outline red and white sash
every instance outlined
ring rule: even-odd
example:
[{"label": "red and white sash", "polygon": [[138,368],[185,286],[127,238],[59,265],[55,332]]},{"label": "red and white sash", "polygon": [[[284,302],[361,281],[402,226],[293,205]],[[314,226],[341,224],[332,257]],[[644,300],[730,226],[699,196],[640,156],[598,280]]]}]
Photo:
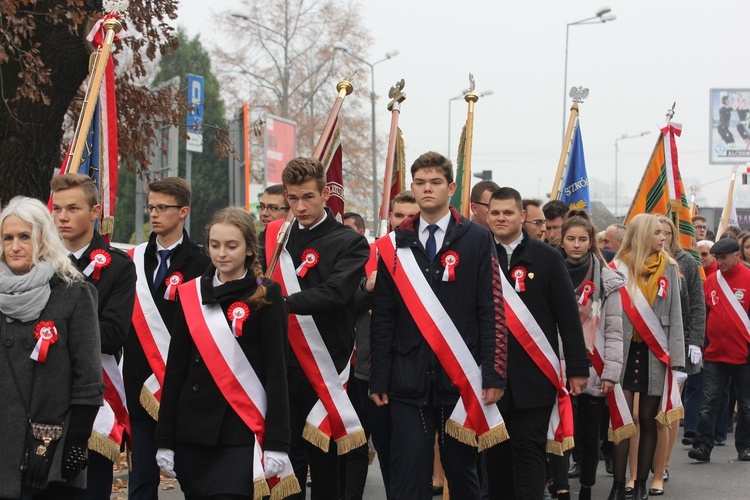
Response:
[{"label": "red and white sash", "polygon": [[[638,287],[635,297],[631,297],[626,287],[621,287],[619,291],[621,296],[623,309],[638,333],[651,351],[666,367],[663,393],[661,397],[660,410],[656,418],[661,423],[668,426],[673,422],[680,419],[684,414],[680,393],[671,368],[668,338],[662,327],[659,319]],[[630,280],[628,267],[619,260],[614,260],[611,265],[623,274],[626,280]]]},{"label": "red and white sash", "polygon": [[158,421],[158,414],[169,346],[171,337],[151,294],[151,281],[145,271],[144,259],[147,243],[145,242],[127,251],[134,262],[137,277],[136,290],[132,322],[140,343],[153,374],[145,382],[140,395],[140,402],[152,418]]},{"label": "red and white sash", "polygon": [[[327,453],[331,437],[337,442],[337,454],[341,455],[366,443],[364,430],[346,392],[351,364],[347,363],[343,371],[339,374],[312,316],[290,314],[288,333],[289,342],[306,375],[319,399],[307,417],[303,437]],[[272,278],[281,285],[283,294],[287,296],[301,291],[294,263],[285,247],[279,257],[279,263]],[[267,259],[271,256],[281,224],[272,222],[266,229],[266,239]]]},{"label": "red and white sash", "polygon": [[446,432],[462,443],[476,447],[481,451],[508,439],[507,430],[496,404],[485,405],[482,400],[482,372],[450,317],[426,280],[410,248],[396,248],[395,233],[391,232],[387,237],[379,239],[376,243],[380,256],[386,262],[395,262],[395,266],[387,267],[414,321],[440,363],[459,392],[460,397],[446,425]]},{"label": "red and white sash", "polygon": [[234,335],[219,304],[203,304],[200,287],[200,279],[196,279],[179,286],[182,307],[191,337],[215,382],[226,400],[255,436],[253,464],[254,498],[271,495],[271,499],[284,498],[301,491],[290,462],[279,475],[266,481],[262,461],[265,432],[265,416],[267,409],[267,397],[265,389]]},{"label": "red and white sash", "polygon": [[516,339],[548,379],[558,393],[557,399],[551,413],[547,434],[547,452],[560,455],[574,446],[574,424],[572,406],[569,394],[566,388],[566,382],[560,361],[543,331],[512,285],[500,268],[507,326]]},{"label": "red and white sash", "polygon": [[719,269],[717,270],[716,277],[719,287],[719,291],[725,299],[718,302],[737,330],[742,333],[748,343],[750,343],[750,319]]},{"label": "red and white sash", "polygon": [[119,463],[120,457],[120,451],[124,430],[130,435],[130,421],[127,407],[123,380],[120,366],[113,355],[102,354],[103,381],[106,386],[103,405],[99,410],[93,425],[92,434],[89,440],[89,448],[106,457],[114,463]]}]

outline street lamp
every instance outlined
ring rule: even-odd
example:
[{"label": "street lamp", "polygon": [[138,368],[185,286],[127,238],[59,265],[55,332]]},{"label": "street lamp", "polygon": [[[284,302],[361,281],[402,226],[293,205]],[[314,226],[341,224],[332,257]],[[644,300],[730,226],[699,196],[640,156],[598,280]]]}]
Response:
[{"label": "street lamp", "polygon": [[257,22],[246,15],[235,12],[230,16],[241,19],[257,27],[280,36],[283,40],[282,44],[284,52],[284,63],[282,77],[282,94],[281,99],[282,117],[288,118],[289,114],[289,90],[290,68],[288,53],[288,41],[287,34],[281,32],[263,25]]},{"label": "street lamp", "polygon": [[569,23],[566,26],[565,60],[564,73],[563,111],[562,118],[562,137],[564,142],[564,140],[566,129],[566,116],[568,105],[567,101],[568,97],[567,79],[568,63],[569,29],[572,26],[579,25],[603,23],[616,20],[616,16],[609,7],[601,7],[595,14],[595,16],[583,19],[575,22]]},{"label": "street lamp", "polygon": [[[471,91],[471,90],[467,88],[459,95],[449,99],[448,127],[448,158],[452,157],[451,156],[450,142],[451,118],[451,103],[456,100],[464,99],[465,95]],[[494,93],[492,89],[488,89],[478,94],[478,97],[482,97],[491,95]]]},{"label": "street lamp", "polygon": [[622,140],[636,138],[644,136],[649,134],[652,132],[649,130],[644,130],[640,134],[630,135],[624,134],[620,137],[615,139],[615,212],[614,214],[616,218],[618,215],[618,156],[619,151],[618,142]]},{"label": "street lamp", "polygon": [[373,231],[377,232],[377,227],[379,211],[378,206],[378,201],[377,162],[376,137],[376,112],[375,108],[376,102],[374,66],[380,63],[388,60],[398,55],[399,51],[395,49],[386,53],[384,58],[371,63],[351,52],[347,46],[340,42],[333,44],[333,50],[339,50],[347,54],[351,57],[369,66],[371,71],[371,153],[373,186],[372,187],[373,221]]}]

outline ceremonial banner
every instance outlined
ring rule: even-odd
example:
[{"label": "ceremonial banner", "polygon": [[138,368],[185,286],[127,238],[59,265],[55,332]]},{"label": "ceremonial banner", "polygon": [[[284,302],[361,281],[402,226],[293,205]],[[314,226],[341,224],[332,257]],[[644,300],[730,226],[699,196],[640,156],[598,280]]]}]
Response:
[{"label": "ceremonial banner", "polygon": [[560,193],[560,199],[568,205],[570,209],[580,209],[590,211],[591,207],[589,191],[589,181],[586,167],[581,134],[580,122],[577,122],[572,143],[569,152],[569,160],[566,177],[563,187]]},{"label": "ceremonial banner", "polygon": [[470,196],[470,186],[465,189],[463,187],[463,176],[465,160],[466,132],[466,128],[464,125],[459,142],[459,147],[456,165],[457,164],[455,180],[457,186],[455,191],[450,200],[450,205],[460,212],[461,212],[462,203],[465,191],[467,196]]},{"label": "ceremonial banner", "polygon": [[399,127],[397,134],[397,139],[393,169],[390,198],[391,202],[395,197],[395,196],[406,190],[406,168],[405,145],[401,129]]},{"label": "ceremonial banner", "polygon": [[327,187],[330,189],[330,196],[326,204],[331,210],[334,216],[339,222],[343,222],[345,195],[343,181],[343,156],[340,135],[340,130],[337,119],[329,137],[327,138],[322,161],[326,174]]}]

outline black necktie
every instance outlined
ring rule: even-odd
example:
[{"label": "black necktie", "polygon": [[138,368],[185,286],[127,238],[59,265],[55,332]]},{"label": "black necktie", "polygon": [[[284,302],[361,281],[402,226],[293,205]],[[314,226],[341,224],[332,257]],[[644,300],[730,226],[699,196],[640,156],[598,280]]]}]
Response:
[{"label": "black necktie", "polygon": [[78,269],[78,260],[72,252],[70,255],[69,253],[69,258],[74,268]]},{"label": "black necktie", "polygon": [[431,224],[427,226],[428,232],[429,230],[429,235],[426,242],[425,249],[428,257],[431,262],[433,261],[435,257],[437,252],[435,234],[439,226],[435,224]]},{"label": "black necktie", "polygon": [[159,250],[158,252],[160,256],[161,261],[155,277],[154,284],[154,289],[158,288],[160,283],[163,282],[166,276],[168,268],[168,260],[172,250]]}]

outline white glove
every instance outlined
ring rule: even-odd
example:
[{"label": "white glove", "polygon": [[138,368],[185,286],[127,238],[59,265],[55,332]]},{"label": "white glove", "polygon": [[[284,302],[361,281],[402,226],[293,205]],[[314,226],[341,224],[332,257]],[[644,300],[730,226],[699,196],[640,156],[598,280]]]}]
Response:
[{"label": "white glove", "polygon": [[690,359],[693,365],[697,365],[701,363],[702,359],[702,352],[700,347],[693,345],[689,345],[689,349],[688,351]]},{"label": "white glove", "polygon": [[174,469],[174,451],[169,449],[159,448],[156,453],[156,460],[157,464],[163,473],[164,472],[169,478],[175,478],[176,476]]},{"label": "white glove", "polygon": [[678,385],[678,387],[681,387],[687,379],[688,375],[686,372],[679,371],[673,370],[673,372],[674,378]]},{"label": "white glove", "polygon": [[279,475],[287,465],[290,465],[290,460],[287,453],[267,450],[269,451],[264,451],[264,458],[263,462],[265,477],[270,478]]}]

